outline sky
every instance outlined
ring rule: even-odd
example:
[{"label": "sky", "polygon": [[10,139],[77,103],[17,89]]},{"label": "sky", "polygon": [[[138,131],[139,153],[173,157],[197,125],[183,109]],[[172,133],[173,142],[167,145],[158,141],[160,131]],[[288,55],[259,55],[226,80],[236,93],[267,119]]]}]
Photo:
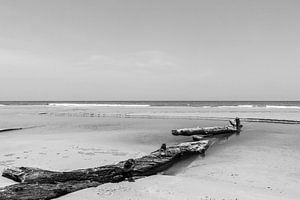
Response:
[{"label": "sky", "polygon": [[0,0],[0,100],[173,100],[300,100],[300,1],[294,0],[95,0]]}]

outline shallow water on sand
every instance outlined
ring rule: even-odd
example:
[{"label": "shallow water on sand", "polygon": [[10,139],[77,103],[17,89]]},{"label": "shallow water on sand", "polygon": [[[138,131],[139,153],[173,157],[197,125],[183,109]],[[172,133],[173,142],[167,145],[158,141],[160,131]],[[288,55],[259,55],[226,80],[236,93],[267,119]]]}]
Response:
[{"label": "shallow water on sand", "polygon": [[[124,114],[133,113],[175,113],[180,114],[195,111],[181,108],[168,108],[164,110],[156,108],[73,108],[41,106],[13,106],[0,109],[0,129],[15,127],[32,127],[24,130],[0,133],[0,170],[6,167],[17,166],[29,166],[55,170],[68,170],[114,163],[128,158],[141,156],[157,149],[163,143],[172,144],[192,140],[188,137],[171,135],[171,129],[188,127],[205,126],[227,125],[227,121],[211,120],[180,119],[168,118],[164,119],[156,118],[125,118]],[[166,174],[199,179],[203,179],[246,186],[254,188],[262,188],[275,195],[280,196],[284,199],[289,199],[300,194],[296,187],[300,184],[300,125],[253,123],[244,123],[244,128],[240,135],[235,135],[226,140],[222,140],[208,150],[205,157],[193,157],[178,164],[166,172]],[[0,177],[0,187],[14,182]],[[222,116],[232,117],[238,113],[227,112],[231,115],[229,116],[223,111]],[[215,111],[207,112],[212,116]],[[115,113],[123,114],[119,116]]]}]

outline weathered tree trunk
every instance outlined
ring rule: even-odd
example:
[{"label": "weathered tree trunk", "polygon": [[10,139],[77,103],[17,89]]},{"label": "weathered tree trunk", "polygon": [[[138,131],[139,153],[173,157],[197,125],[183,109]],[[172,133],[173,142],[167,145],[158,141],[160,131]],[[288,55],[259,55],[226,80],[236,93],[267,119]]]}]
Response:
[{"label": "weathered tree trunk", "polygon": [[174,130],[172,130],[172,134],[175,135],[182,135],[186,136],[199,135],[208,136],[220,134],[229,133],[233,133],[237,131],[237,130],[235,127],[231,126],[225,126],[223,127],[211,127],[199,128],[201,127],[193,128],[186,128]]},{"label": "weathered tree trunk", "polygon": [[[79,190],[90,187],[94,187],[104,183],[113,182],[119,182],[124,180],[129,173],[125,173],[124,166],[126,162],[125,160],[114,165],[109,165],[95,168],[83,169],[66,172],[57,172],[33,168],[23,167],[12,169],[5,169],[2,175],[20,183],[2,188],[0,191],[0,200],[46,200],[51,199]],[[133,176],[138,177],[149,176],[166,169],[169,167],[179,159],[192,154],[204,153],[210,144],[209,140],[203,141],[182,143],[174,146],[170,146],[166,148],[160,149],[140,158],[134,159],[134,165],[130,173]]]},{"label": "weathered tree trunk", "polygon": [[0,129],[0,132],[5,132],[18,130],[22,130],[24,128],[8,128],[6,129]]},{"label": "weathered tree trunk", "polygon": [[175,135],[192,136],[192,135],[211,136],[221,134],[233,133],[240,132],[240,130],[242,126],[240,123],[240,119],[236,117],[235,122],[230,121],[231,125],[230,126],[218,127],[207,127],[203,128],[199,127],[195,128],[187,128],[172,130],[172,134]]},{"label": "weathered tree trunk", "polygon": [[3,132],[5,132],[14,131],[27,129],[39,127],[37,126],[34,126],[30,127],[20,127],[12,128],[0,129],[0,133]]},{"label": "weathered tree trunk", "polygon": [[22,183],[16,184],[2,188],[0,188],[0,200],[47,200],[59,197],[64,195],[70,193],[83,189],[91,187],[95,187],[101,184],[102,183],[85,180],[87,181],[70,181],[59,183],[61,182],[50,184],[40,184],[26,183]]}]

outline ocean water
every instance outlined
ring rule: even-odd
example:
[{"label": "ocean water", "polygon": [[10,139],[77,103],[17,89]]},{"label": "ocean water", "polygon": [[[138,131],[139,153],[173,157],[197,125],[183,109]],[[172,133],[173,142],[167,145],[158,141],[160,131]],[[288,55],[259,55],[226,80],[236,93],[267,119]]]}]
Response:
[{"label": "ocean water", "polygon": [[300,101],[0,101],[0,105],[48,105],[57,106],[61,105],[62,106],[100,106],[173,106],[194,107],[255,107],[278,108],[283,108],[300,109]]},{"label": "ocean water", "polygon": [[65,115],[77,117],[83,116],[96,117],[150,118],[170,118],[193,119],[212,119],[227,120],[231,118],[238,117],[245,121],[252,122],[285,123],[300,123],[300,101],[55,101],[2,101],[0,104],[0,109],[10,112],[16,111],[19,109],[32,110],[36,109],[41,113],[52,115]]}]

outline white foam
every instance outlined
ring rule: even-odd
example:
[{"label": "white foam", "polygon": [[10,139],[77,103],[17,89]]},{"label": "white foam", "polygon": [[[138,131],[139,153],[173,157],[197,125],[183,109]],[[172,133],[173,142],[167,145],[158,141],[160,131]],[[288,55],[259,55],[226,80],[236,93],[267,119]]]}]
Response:
[{"label": "white foam", "polygon": [[202,108],[212,108],[212,106],[202,106]]},{"label": "white foam", "polygon": [[253,108],[255,106],[251,105],[239,105],[236,107],[247,108]]},{"label": "white foam", "polygon": [[266,108],[273,108],[277,109],[275,108],[280,109],[300,109],[300,106],[286,106],[272,105],[266,105]]},{"label": "white foam", "polygon": [[217,106],[217,108],[252,108],[255,106],[253,105],[238,105],[234,106]]},{"label": "white foam", "polygon": [[145,105],[141,104],[92,104],[76,103],[50,103],[47,105],[51,106],[55,106],[70,107],[148,107],[151,105],[143,104]]}]

